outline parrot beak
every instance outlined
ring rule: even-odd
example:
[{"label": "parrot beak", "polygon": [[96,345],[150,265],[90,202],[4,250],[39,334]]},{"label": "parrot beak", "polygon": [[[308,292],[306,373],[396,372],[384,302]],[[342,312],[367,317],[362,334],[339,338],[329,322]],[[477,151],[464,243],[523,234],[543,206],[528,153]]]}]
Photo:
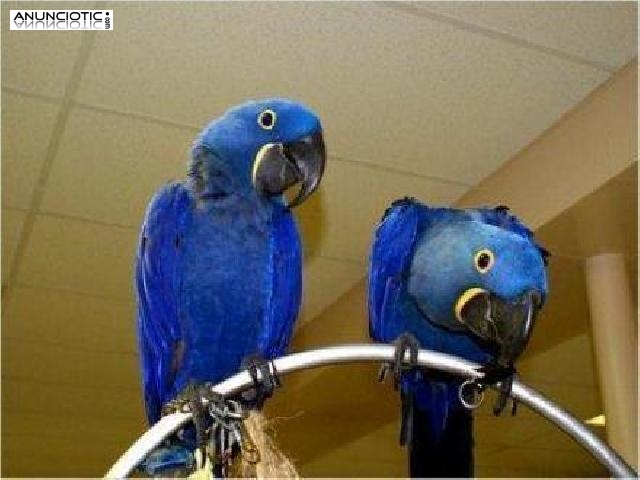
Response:
[{"label": "parrot beak", "polygon": [[326,155],[322,132],[319,131],[296,141],[287,143],[269,143],[262,146],[256,156],[253,166],[252,181],[255,189],[270,196],[279,195],[292,186],[300,183],[300,187],[294,199],[286,206],[291,208],[300,204],[310,196],[318,187],[323,174],[326,160]]},{"label": "parrot beak", "polygon": [[499,352],[497,358],[498,364],[504,367],[510,367],[523,352],[530,338],[537,313],[542,305],[542,296],[536,291],[531,289],[513,300],[506,300],[480,288],[472,288],[465,291],[458,299],[455,306],[456,318],[479,337],[497,346]]}]

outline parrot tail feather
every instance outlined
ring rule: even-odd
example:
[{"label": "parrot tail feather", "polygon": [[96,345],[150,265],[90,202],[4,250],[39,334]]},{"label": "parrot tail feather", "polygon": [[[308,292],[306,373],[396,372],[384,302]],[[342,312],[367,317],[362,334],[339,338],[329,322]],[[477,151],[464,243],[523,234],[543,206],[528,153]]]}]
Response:
[{"label": "parrot tail feather", "polygon": [[412,410],[411,421],[411,436],[408,444],[409,456],[409,470],[411,478],[440,477],[448,477],[467,478],[474,477],[472,415],[469,410],[462,408],[453,409],[447,413],[447,418],[444,429],[434,426],[434,412],[422,409],[416,399]]},{"label": "parrot tail feather", "polygon": [[399,441],[401,446],[409,445],[413,437],[413,421],[415,404],[414,403],[414,397],[412,393],[407,393],[401,390],[401,418],[400,437]]}]

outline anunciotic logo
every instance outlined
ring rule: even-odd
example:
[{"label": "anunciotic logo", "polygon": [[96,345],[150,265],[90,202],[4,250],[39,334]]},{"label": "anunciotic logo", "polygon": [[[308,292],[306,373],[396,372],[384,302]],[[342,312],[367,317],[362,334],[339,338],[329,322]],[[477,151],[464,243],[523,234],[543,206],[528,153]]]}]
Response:
[{"label": "anunciotic logo", "polygon": [[10,10],[10,30],[113,30],[113,10]]}]

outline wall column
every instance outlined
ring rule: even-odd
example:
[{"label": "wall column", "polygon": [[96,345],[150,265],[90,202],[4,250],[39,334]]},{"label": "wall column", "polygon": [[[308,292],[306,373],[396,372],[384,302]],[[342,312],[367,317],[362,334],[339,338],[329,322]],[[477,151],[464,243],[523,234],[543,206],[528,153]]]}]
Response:
[{"label": "wall column", "polygon": [[586,260],[586,278],[594,347],[605,417],[608,441],[632,466],[637,467],[637,345],[637,313],[631,294],[625,267],[625,257],[618,253],[607,253],[591,257]]}]

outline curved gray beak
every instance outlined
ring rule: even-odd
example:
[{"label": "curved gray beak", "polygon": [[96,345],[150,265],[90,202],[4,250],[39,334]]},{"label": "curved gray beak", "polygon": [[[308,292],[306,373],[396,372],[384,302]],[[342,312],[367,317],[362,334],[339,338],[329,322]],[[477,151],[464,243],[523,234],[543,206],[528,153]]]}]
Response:
[{"label": "curved gray beak", "polygon": [[512,366],[525,349],[531,335],[537,313],[542,305],[541,295],[536,290],[531,290],[512,300],[505,300],[480,288],[474,288],[466,291],[459,297],[455,309],[458,320],[467,326],[474,334],[496,346],[498,350],[497,362],[502,366],[507,367]]},{"label": "curved gray beak", "polygon": [[322,131],[313,134],[296,141],[287,143],[267,143],[257,153],[253,166],[252,181],[255,189],[267,195],[279,195],[292,186],[299,184],[300,188],[292,201],[288,203],[287,207],[292,208],[304,202],[318,187],[323,174],[326,160],[326,155]]}]

